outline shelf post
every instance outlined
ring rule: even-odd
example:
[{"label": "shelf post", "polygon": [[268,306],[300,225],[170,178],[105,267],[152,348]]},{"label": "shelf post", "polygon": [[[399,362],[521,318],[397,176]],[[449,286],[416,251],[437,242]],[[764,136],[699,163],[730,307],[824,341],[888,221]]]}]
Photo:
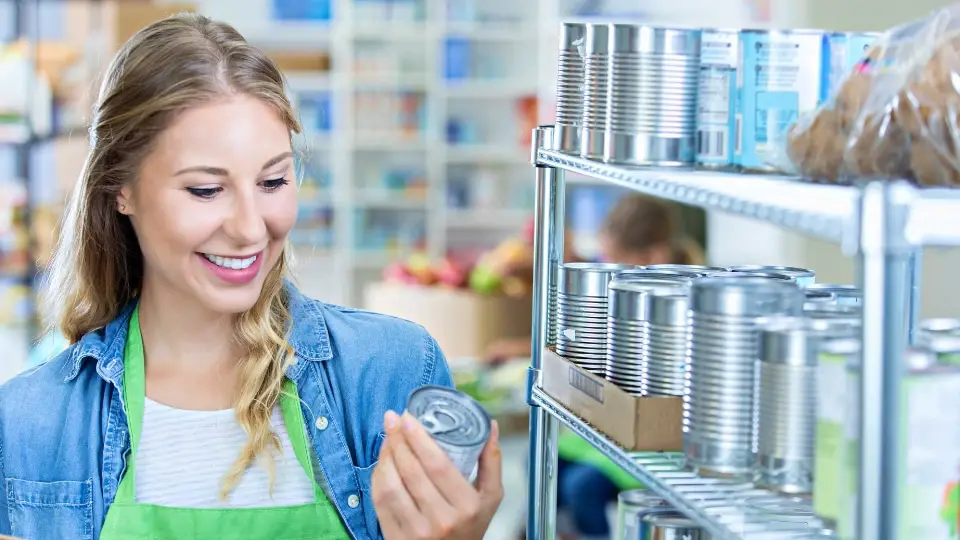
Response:
[{"label": "shelf post", "polygon": [[869,539],[908,540],[898,537],[899,499],[899,481],[902,465],[899,422],[902,378],[905,370],[903,360],[913,323],[914,304],[920,300],[914,297],[915,272],[919,267],[916,251],[906,240],[904,232],[913,191],[907,183],[876,181],[864,185],[860,196],[858,234],[859,281],[863,291],[863,312],[859,423],[860,436],[855,538]]},{"label": "shelf post", "polygon": [[530,405],[529,459],[527,533],[527,540],[551,540],[555,539],[556,502],[557,439],[559,426],[558,420],[533,402],[533,387],[538,384],[543,350],[549,344],[549,328],[555,309],[555,300],[564,248],[564,181],[562,171],[553,167],[538,165],[536,152],[541,148],[551,148],[553,126],[541,126],[533,130],[531,159],[536,171],[536,191],[534,253],[534,279],[531,351],[531,361],[527,381],[527,401]]}]

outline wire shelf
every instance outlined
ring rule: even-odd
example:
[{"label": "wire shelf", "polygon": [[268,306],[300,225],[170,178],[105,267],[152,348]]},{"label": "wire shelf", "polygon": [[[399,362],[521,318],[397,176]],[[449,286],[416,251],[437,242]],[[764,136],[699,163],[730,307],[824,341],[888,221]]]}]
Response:
[{"label": "wire shelf", "polygon": [[813,515],[810,500],[782,495],[755,487],[752,483],[728,479],[702,477],[685,468],[682,452],[627,452],[569,411],[536,386],[533,392],[533,401],[579,435],[648,488],[657,493],[677,509],[700,524],[711,536],[713,540],[737,540],[833,539]]},{"label": "wire shelf", "polygon": [[789,176],[747,174],[680,169],[647,169],[611,165],[553,151],[540,149],[538,153],[538,164],[559,168],[657,197],[710,210],[716,210],[758,219],[804,234],[838,243],[842,242],[844,233],[854,221],[859,191],[854,187],[808,183]]}]

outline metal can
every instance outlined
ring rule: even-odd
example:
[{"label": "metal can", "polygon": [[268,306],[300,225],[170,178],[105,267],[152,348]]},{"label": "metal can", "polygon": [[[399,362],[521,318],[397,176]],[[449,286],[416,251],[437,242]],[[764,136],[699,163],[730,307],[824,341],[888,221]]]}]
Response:
[{"label": "metal can", "polygon": [[604,153],[604,138],[606,129],[607,103],[609,76],[609,25],[605,23],[591,23],[586,25],[584,72],[584,93],[582,97],[582,127],[580,141],[580,154],[583,158],[602,160]]},{"label": "metal can", "polygon": [[483,407],[468,395],[452,388],[437,386],[423,386],[413,391],[408,398],[407,411],[418,420],[449,457],[463,476],[471,481],[476,478],[480,455],[491,434],[491,419]]},{"label": "metal can", "polygon": [[[814,460],[813,506],[815,514],[827,528],[834,529],[851,504],[846,496],[851,475],[847,461],[851,449],[847,442],[849,433],[858,430],[859,422],[852,430],[846,414],[858,411],[859,390],[852,396],[848,395],[850,390],[858,387],[858,377],[850,377],[851,371],[859,370],[860,340],[848,337],[824,340],[819,347],[817,374],[817,400]],[[847,405],[851,403],[856,404],[852,408]]]},{"label": "metal can", "polygon": [[618,496],[617,540],[637,540],[640,536],[641,519],[652,512],[660,512],[671,511],[671,507],[667,504],[665,500],[646,489],[635,489],[621,492]]},{"label": "metal can", "polygon": [[824,61],[829,61],[825,35],[822,31],[808,30],[777,31],[757,30],[743,30],[740,35],[741,58],[738,89],[739,96],[736,117],[737,144],[735,150],[738,165],[747,171],[777,171],[775,159],[782,150],[787,132],[800,115],[815,110],[825,93]]},{"label": "metal can", "polygon": [[556,99],[556,118],[553,133],[553,148],[565,153],[580,154],[580,134],[583,111],[583,99],[585,68],[584,58],[585,50],[586,25],[582,23],[566,22],[561,25],[559,44]]},{"label": "metal can", "polygon": [[639,537],[640,540],[703,540],[708,538],[708,534],[696,523],[679,512],[662,512],[648,514],[642,518]]},{"label": "metal can", "polygon": [[645,269],[653,271],[672,271],[687,272],[697,274],[703,276],[726,271],[726,268],[700,265],[666,264],[659,264],[657,265],[649,265],[644,267]]},{"label": "metal can", "polygon": [[907,373],[903,381],[903,405],[900,410],[901,424],[907,431],[900,436],[909,443],[902,446],[900,470],[905,472],[901,497],[910,504],[901,505],[896,538],[934,540],[953,540],[957,538],[957,514],[958,496],[955,490],[960,490],[960,386],[960,365],[949,366],[938,363],[936,354],[926,348],[908,350],[905,360]]},{"label": "metal can", "polygon": [[921,331],[919,335],[919,344],[929,350],[936,355],[938,362],[943,365],[955,365],[960,366],[960,335],[954,334],[925,332]]},{"label": "metal can", "polygon": [[726,270],[734,272],[769,272],[786,275],[792,277],[800,287],[804,288],[814,283],[816,275],[814,271],[802,268],[785,266],[755,265],[740,265],[730,267]]},{"label": "metal can", "polygon": [[836,303],[839,305],[850,305],[859,306],[862,302],[862,293],[858,287],[852,285],[830,284],[815,283],[806,288],[807,291],[822,291],[831,293],[836,296]]},{"label": "metal can", "polygon": [[739,59],[739,29],[704,29],[701,39],[700,72],[697,111],[697,144],[696,161],[698,166],[706,168],[731,168],[734,164],[734,153],[737,74]]},{"label": "metal can", "polygon": [[835,294],[828,291],[820,291],[807,288],[805,291],[805,310],[806,308],[806,304],[824,304],[828,305],[836,302],[837,298]]},{"label": "metal can", "polygon": [[922,333],[939,334],[945,334],[960,335],[960,319],[950,318],[931,318],[920,321],[918,328]]},{"label": "metal can", "polygon": [[833,32],[828,35],[830,61],[829,65],[827,90],[830,96],[835,95],[843,81],[850,75],[855,67],[863,58],[868,50],[882,34],[874,32]]},{"label": "metal can", "polygon": [[763,271],[736,271],[736,272],[727,270],[727,271],[712,273],[709,277],[742,278],[762,278],[793,283],[797,281],[791,276],[779,272]]}]

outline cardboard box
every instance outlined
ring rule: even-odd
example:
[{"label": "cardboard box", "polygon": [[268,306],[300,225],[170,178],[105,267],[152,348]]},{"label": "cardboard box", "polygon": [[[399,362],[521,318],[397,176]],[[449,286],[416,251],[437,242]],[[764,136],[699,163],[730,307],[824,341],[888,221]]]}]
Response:
[{"label": "cardboard box", "polygon": [[628,451],[682,451],[682,420],[683,414],[681,397],[634,397],[608,381],[584,370],[564,359],[551,350],[544,350],[541,380],[543,391]]},{"label": "cardboard box", "polygon": [[433,287],[381,282],[368,284],[364,291],[364,305],[365,309],[395,316],[421,324],[433,335],[448,358],[474,358],[482,356],[490,344],[501,339],[529,337],[532,317],[532,299],[479,295],[470,291],[437,286]]}]

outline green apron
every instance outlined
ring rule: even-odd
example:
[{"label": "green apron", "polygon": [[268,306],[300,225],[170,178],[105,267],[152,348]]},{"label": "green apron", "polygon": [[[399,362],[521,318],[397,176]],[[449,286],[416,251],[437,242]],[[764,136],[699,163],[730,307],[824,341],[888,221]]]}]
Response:
[{"label": "green apron", "polygon": [[[115,500],[109,508],[101,535],[101,540],[172,540],[230,538],[249,540],[349,540],[350,536],[341,522],[337,511],[318,484],[314,481],[314,503],[291,506],[233,509],[179,508],[137,503],[135,499],[135,458],[140,438],[145,396],[144,355],[137,308],[130,321],[124,359],[124,403],[126,407],[131,444],[127,470],[121,481]],[[304,422],[295,384],[287,379],[280,400],[281,411],[296,456],[307,475],[314,478]]]}]

